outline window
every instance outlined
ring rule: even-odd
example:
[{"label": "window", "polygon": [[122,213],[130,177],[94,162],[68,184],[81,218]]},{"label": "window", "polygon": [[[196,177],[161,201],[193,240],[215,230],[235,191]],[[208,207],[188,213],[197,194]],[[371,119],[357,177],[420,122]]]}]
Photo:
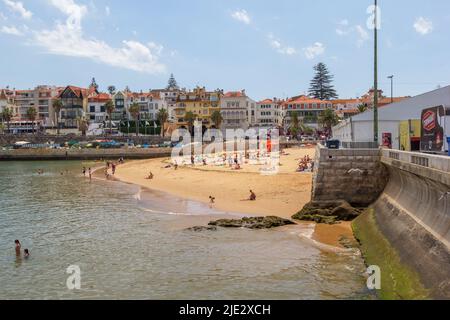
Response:
[{"label": "window", "polygon": [[90,113],[95,113],[95,106],[90,106]]},{"label": "window", "polygon": [[105,106],[103,105],[102,107],[101,105],[100,112],[104,113],[105,111]]}]

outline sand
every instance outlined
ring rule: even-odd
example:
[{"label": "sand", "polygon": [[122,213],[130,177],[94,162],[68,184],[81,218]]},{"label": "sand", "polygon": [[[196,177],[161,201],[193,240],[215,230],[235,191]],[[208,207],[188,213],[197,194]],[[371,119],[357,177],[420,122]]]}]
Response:
[{"label": "sand", "polygon": [[[275,175],[264,175],[260,173],[261,166],[256,165],[244,164],[241,170],[232,170],[227,166],[219,167],[215,165],[199,166],[179,166],[177,170],[165,167],[171,163],[170,159],[159,159],[132,161],[118,167],[116,173],[115,178],[126,183],[130,183],[151,189],[166,192],[184,198],[209,204],[209,196],[215,197],[214,209],[230,213],[240,213],[251,216],[258,216],[273,215],[289,219],[311,200],[312,174],[296,172],[300,158],[309,155],[313,160],[315,153],[315,148],[294,148],[285,150],[286,155],[281,156],[279,173]],[[351,229],[349,224],[340,224],[333,226],[317,226],[313,239],[329,245],[340,246],[339,239],[342,235],[351,236]],[[257,197],[257,201],[247,201],[249,194],[249,190],[253,190]],[[149,180],[145,179],[149,172],[153,173],[155,179]]]}]

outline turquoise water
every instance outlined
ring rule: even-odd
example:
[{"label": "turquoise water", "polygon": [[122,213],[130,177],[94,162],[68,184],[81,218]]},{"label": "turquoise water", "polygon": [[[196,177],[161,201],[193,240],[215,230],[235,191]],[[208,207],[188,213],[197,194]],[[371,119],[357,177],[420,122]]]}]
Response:
[{"label": "turquoise water", "polygon": [[[308,239],[299,236],[309,231],[298,227],[275,230],[256,231],[239,229],[197,233],[183,230],[187,227],[205,223],[219,215],[203,205],[158,193],[141,190],[137,187],[115,182],[95,180],[91,182],[81,176],[81,167],[93,164],[77,162],[0,162],[0,299],[363,299],[371,297],[365,288],[364,267],[361,257],[353,253],[336,253],[323,251]],[[66,285],[66,268],[77,264],[81,270],[81,290],[69,290]],[[20,239],[23,248],[30,248],[31,257],[27,260],[15,258],[14,239]],[[40,176],[35,173],[37,169],[44,169],[45,174]]]}]

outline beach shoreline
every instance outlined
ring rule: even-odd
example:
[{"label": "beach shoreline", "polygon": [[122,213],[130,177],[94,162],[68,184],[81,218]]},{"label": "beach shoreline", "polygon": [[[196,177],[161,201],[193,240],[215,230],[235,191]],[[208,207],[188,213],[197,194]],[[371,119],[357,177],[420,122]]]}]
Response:
[{"label": "beach shoreline", "polygon": [[[269,176],[260,174],[257,166],[244,165],[242,170],[235,171],[225,167],[210,166],[179,166],[176,171],[173,167],[168,167],[171,159],[165,158],[130,161],[118,167],[113,179],[125,183],[135,185],[148,190],[163,192],[174,197],[185,199],[208,205],[213,209],[224,213],[234,215],[238,213],[244,216],[277,216],[289,219],[311,200],[312,173],[296,173],[298,159],[308,156],[313,159],[315,152],[315,148],[300,148],[296,149],[287,149],[285,154],[281,156],[281,164],[280,171],[277,175]],[[320,243],[337,248],[343,248],[342,239],[354,239],[351,224],[345,222],[334,225],[315,225],[311,239]],[[253,190],[257,195],[257,201],[249,201],[245,200],[249,190]],[[155,178],[149,180],[144,178],[151,171]],[[209,195],[216,199],[214,205],[210,204]],[[211,215],[211,220],[215,219]]]}]

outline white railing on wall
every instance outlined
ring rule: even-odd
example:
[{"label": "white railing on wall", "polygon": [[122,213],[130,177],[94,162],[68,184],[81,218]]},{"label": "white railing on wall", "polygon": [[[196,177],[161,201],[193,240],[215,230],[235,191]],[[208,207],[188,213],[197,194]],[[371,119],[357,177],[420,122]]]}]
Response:
[{"label": "white railing on wall", "polygon": [[432,155],[427,154],[410,152],[393,150],[385,149],[381,149],[382,157],[389,159],[395,160],[412,164],[428,168],[439,170],[446,172],[450,172],[450,157],[446,156]]}]

